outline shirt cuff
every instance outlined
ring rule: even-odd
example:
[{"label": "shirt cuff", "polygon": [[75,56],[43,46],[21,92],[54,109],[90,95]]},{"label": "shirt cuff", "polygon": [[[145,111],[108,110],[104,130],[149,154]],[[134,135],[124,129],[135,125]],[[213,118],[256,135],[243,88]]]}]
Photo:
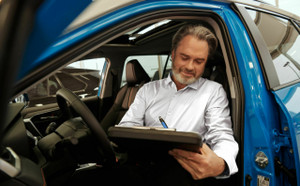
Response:
[{"label": "shirt cuff", "polygon": [[229,173],[229,168],[225,160],[224,159],[225,167],[225,168],[223,172],[219,175],[216,177],[225,177],[229,176],[230,172]]},{"label": "shirt cuff", "polygon": [[224,152],[221,156],[219,152],[215,153],[224,160],[225,164],[225,168],[223,172],[215,178],[220,179],[218,178],[222,179],[230,177],[230,175],[235,174],[238,170],[237,166],[235,162],[235,159],[234,158],[224,154]]}]

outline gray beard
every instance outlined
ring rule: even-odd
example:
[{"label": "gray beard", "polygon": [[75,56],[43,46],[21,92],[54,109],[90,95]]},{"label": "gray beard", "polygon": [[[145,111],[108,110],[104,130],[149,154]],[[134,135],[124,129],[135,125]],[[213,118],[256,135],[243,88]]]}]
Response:
[{"label": "gray beard", "polygon": [[180,73],[178,73],[174,70],[172,68],[172,74],[173,74],[175,79],[180,83],[185,85],[189,85],[195,82],[196,80],[197,82],[197,79],[193,77],[193,78],[186,79],[182,77]]}]

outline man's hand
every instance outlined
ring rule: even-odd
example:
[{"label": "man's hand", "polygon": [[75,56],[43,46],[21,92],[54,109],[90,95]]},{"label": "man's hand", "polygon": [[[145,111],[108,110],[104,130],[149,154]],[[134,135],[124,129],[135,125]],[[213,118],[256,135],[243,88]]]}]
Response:
[{"label": "man's hand", "polygon": [[169,151],[169,154],[173,156],[181,165],[181,166],[189,172],[195,180],[201,179],[209,177],[214,177],[219,175],[224,171],[225,167],[225,161],[214,153],[206,144],[203,144],[202,148],[199,149],[200,153],[190,152],[192,151],[187,151],[179,149],[174,149]]}]

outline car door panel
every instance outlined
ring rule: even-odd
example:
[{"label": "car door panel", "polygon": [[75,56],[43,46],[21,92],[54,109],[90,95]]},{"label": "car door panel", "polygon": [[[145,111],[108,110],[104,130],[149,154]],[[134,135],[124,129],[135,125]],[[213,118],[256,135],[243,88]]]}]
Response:
[{"label": "car door panel", "polygon": [[295,175],[295,179],[300,177],[300,122],[300,106],[299,108],[300,102],[300,83],[293,85],[273,92],[273,93],[280,108],[282,113],[280,118],[281,124],[281,128],[282,130],[278,132],[277,136],[278,140],[275,143],[278,152],[283,151],[287,151],[285,156],[280,160],[283,161],[285,166],[289,169],[295,169],[296,171]]}]

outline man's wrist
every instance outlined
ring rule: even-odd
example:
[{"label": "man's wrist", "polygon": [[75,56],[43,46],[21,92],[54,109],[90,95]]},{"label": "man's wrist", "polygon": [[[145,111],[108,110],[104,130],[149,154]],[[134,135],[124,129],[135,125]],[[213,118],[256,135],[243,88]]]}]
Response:
[{"label": "man's wrist", "polygon": [[229,168],[226,162],[227,161],[224,161],[225,165],[224,171],[218,176],[229,176]]}]

